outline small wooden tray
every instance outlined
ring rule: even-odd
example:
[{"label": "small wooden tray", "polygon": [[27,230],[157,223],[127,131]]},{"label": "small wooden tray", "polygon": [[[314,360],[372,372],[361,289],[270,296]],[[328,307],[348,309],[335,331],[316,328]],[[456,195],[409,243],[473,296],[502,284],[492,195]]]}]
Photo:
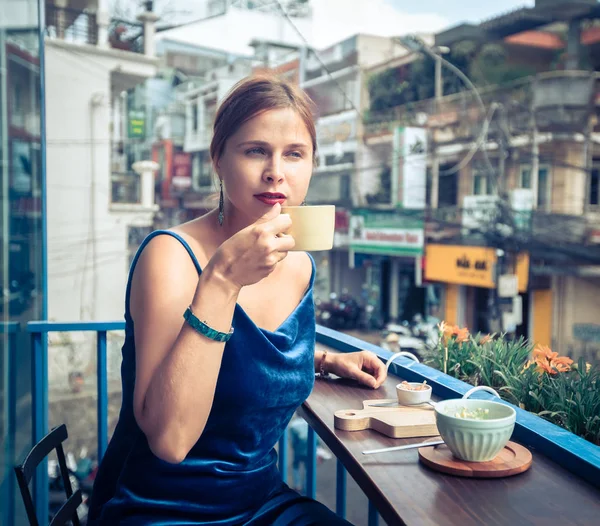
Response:
[{"label": "small wooden tray", "polygon": [[496,478],[512,476],[524,472],[529,469],[532,463],[532,454],[528,449],[516,443],[509,441],[502,451],[492,460],[487,462],[473,462],[463,461],[454,457],[449,448],[444,444],[432,447],[423,447],[418,450],[420,460],[430,468],[445,473],[458,476],[476,478]]},{"label": "small wooden tray", "polygon": [[430,405],[412,406],[378,407],[371,407],[370,404],[398,402],[394,399],[370,400],[363,401],[363,410],[351,409],[342,410],[334,412],[334,426],[338,429],[349,431],[356,431],[372,429],[392,438],[405,438],[438,436],[434,409]]}]

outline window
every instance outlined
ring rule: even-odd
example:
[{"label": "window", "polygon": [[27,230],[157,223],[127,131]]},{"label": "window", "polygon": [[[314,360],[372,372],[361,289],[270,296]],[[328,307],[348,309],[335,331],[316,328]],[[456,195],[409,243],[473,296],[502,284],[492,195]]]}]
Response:
[{"label": "window", "polygon": [[347,164],[355,162],[355,152],[344,152],[341,156],[335,155],[325,155],[325,165],[328,166],[339,164]]},{"label": "window", "polygon": [[591,205],[596,206],[600,205],[600,165],[595,165],[592,169],[590,182],[589,203]]},{"label": "window", "polygon": [[438,199],[438,207],[450,207],[458,205],[458,171],[450,174],[447,172],[452,170],[456,165],[452,163],[447,164],[441,164],[439,168]]},{"label": "window", "polygon": [[209,156],[207,152],[194,152],[192,159],[192,179],[194,188],[198,190],[202,188],[204,190],[212,186],[212,165]]},{"label": "window", "polygon": [[538,173],[537,182],[534,180],[531,166],[527,165],[521,167],[520,173],[519,188],[535,190],[537,186],[537,195],[534,202],[538,209],[546,210],[550,207],[551,201],[551,192],[549,167],[543,165],[538,168]]},{"label": "window", "polygon": [[211,138],[213,124],[216,116],[217,102],[216,98],[205,100],[204,113],[204,137],[207,141]]},{"label": "window", "polygon": [[473,169],[473,195],[488,195],[488,179],[487,174],[483,170]]},{"label": "window", "polygon": [[195,134],[198,131],[199,123],[198,104],[197,100],[193,100],[192,103],[192,130]]}]

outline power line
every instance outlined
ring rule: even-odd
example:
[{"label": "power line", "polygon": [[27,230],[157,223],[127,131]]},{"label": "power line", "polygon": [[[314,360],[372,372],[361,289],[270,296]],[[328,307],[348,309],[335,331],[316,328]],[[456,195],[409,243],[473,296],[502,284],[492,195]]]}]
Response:
[{"label": "power line", "polygon": [[298,28],[289,15],[279,0],[274,0],[284,17],[303,42],[308,54],[308,50],[311,50],[313,55],[318,61],[322,67],[346,100],[361,119],[362,121],[362,116],[360,110],[356,107],[354,103],[332,74],[324,62],[322,61],[317,52],[315,52],[310,44],[303,34]]}]

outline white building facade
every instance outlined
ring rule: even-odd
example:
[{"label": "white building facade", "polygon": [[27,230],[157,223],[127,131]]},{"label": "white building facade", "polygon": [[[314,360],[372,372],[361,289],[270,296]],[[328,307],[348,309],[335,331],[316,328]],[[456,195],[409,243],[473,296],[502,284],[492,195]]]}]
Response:
[{"label": "white building facade", "polygon": [[379,281],[379,274],[374,272],[369,257],[357,256],[352,248],[351,216],[354,209],[369,206],[369,195],[377,193],[379,185],[378,172],[371,167],[380,161],[371,157],[363,142],[364,116],[369,106],[369,99],[367,86],[369,69],[375,64],[406,54],[406,50],[391,38],[358,34],[316,53],[310,53],[307,59],[302,86],[317,106],[317,127],[319,154],[319,163],[314,173],[307,199],[308,204],[336,204],[336,238],[334,248],[330,253],[315,254],[321,272],[329,275],[330,279],[318,292],[322,296],[332,292],[338,294],[347,291],[353,296],[367,301],[369,283]]},{"label": "white building facade", "polygon": [[[113,156],[130,126],[143,126],[143,122],[124,122],[121,104],[123,92],[155,74],[157,64],[153,50],[155,14],[143,12],[138,23],[128,26],[110,23],[107,1],[89,1],[85,6],[65,2],[47,5],[46,73],[47,123],[48,314],[50,319],[64,321],[122,319],[125,288],[130,263],[127,248],[132,229],[150,227],[155,213],[153,174],[137,175],[126,161]],[[113,161],[124,164],[116,171]]]}]

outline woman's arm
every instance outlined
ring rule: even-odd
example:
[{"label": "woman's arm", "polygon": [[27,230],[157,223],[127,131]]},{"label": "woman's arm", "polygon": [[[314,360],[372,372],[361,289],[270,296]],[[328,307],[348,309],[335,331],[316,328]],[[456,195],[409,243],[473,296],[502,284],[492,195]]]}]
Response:
[{"label": "woman's arm", "polygon": [[208,265],[199,278],[196,270],[188,254],[178,241],[169,236],[158,236],[149,242],[136,265],[132,283],[130,309],[134,322],[136,349],[136,378],[134,394],[134,413],[139,426],[146,435],[150,448],[161,459],[174,463],[181,462],[202,433],[211,409],[225,343],[211,340],[198,333],[183,321],[183,313],[190,304],[195,315],[212,327],[225,333],[230,330],[239,289]]},{"label": "woman's arm", "polygon": [[151,240],[145,248],[134,271],[130,302],[130,309],[134,324],[136,347],[136,379],[134,391],[134,412],[136,420],[146,436],[152,450],[158,457],[174,463],[181,462],[202,434],[211,410],[225,343],[212,340],[198,333],[183,320],[183,313],[190,304],[195,315],[214,329],[227,333],[231,327],[237,299],[242,288],[258,282],[273,272],[294,245],[293,237],[279,235],[288,231],[291,224],[289,216],[280,214],[280,206],[276,205],[257,221],[225,241],[213,255],[199,277],[187,252],[178,241],[170,236],[159,236]]}]

